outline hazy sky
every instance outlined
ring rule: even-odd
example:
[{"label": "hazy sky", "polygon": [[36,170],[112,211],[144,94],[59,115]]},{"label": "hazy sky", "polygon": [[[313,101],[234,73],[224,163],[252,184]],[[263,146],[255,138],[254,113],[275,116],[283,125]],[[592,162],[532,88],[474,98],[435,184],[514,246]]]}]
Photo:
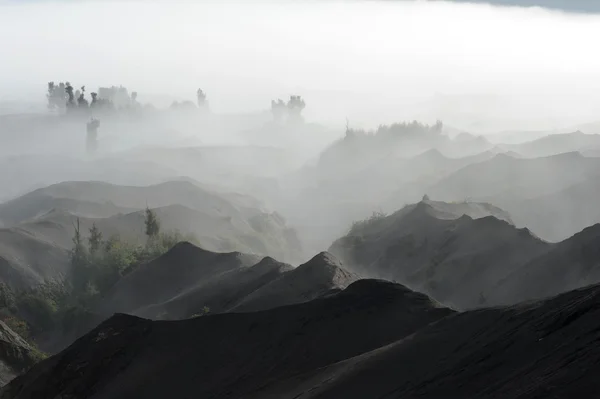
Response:
[{"label": "hazy sky", "polygon": [[2,51],[0,82],[0,100],[27,99],[42,101],[47,81],[70,80],[74,85],[95,88],[100,85],[121,84],[138,91],[142,100],[152,93],[163,93],[193,100],[197,86],[207,91],[213,109],[220,112],[248,112],[269,107],[270,99],[294,93],[303,94],[307,102],[306,115],[314,120],[343,122],[346,116],[360,126],[416,117],[432,120],[439,117],[464,126],[497,123],[498,128],[544,128],[600,119],[600,52],[596,49],[600,30],[600,16],[568,14],[540,9],[503,8],[484,5],[415,2],[289,1],[122,1],[0,2],[0,47]]}]

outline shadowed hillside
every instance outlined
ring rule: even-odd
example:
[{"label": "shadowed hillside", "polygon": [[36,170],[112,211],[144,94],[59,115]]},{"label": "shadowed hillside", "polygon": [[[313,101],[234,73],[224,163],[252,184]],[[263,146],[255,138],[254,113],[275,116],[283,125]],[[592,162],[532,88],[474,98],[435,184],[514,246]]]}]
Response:
[{"label": "shadowed hillside", "polygon": [[338,398],[365,399],[389,397],[426,398],[557,398],[594,397],[600,388],[600,383],[596,377],[600,352],[596,343],[600,336],[596,321],[600,315],[600,287],[595,287],[570,292],[549,300],[527,306],[472,311],[447,317],[420,330],[411,337],[354,358],[313,371],[265,389],[251,397],[255,399],[271,398],[332,399]]},{"label": "shadowed hillside", "polygon": [[[427,293],[441,302],[464,309],[488,304],[485,295],[496,283],[527,262],[550,249],[550,245],[538,239],[525,229],[518,229],[506,221],[498,219],[492,215],[507,218],[507,213],[487,204],[475,204],[469,203],[455,204],[435,202],[425,200],[414,205],[410,205],[387,217],[383,216],[356,223],[346,236],[338,240],[331,246],[330,251],[341,258],[346,266],[365,275],[397,280],[419,291]],[[474,219],[469,214],[479,218]]]},{"label": "shadowed hillside", "polygon": [[164,255],[138,267],[135,271],[125,276],[113,287],[100,304],[100,310],[105,314],[134,312],[136,309],[153,304],[167,301],[187,290],[201,283],[205,280],[225,272],[239,268],[252,266],[260,261],[260,257],[238,253],[215,253],[196,247],[189,243],[183,242],[174,247]]},{"label": "shadowed hillside", "polygon": [[95,396],[119,399],[134,396],[147,398],[184,397],[190,392],[199,397],[212,398],[227,396],[245,397],[271,383],[370,351],[411,334],[429,323],[453,312],[435,305],[426,296],[412,292],[399,285],[381,281],[360,280],[336,295],[302,304],[283,307],[261,312],[207,316],[181,321],[155,322],[124,315],[116,315],[59,354],[34,368],[31,372],[19,378],[1,392],[2,398],[29,398],[43,390],[42,399],[68,395],[75,399]]},{"label": "shadowed hillside", "polygon": [[36,366],[1,390],[2,399],[53,398],[59,396],[81,399],[94,397],[129,398],[133,396],[146,398],[183,397],[190,392],[207,399],[224,397],[334,399],[342,398],[371,399],[386,397],[431,398],[489,398],[592,397],[600,387],[596,374],[600,351],[595,343],[600,337],[596,322],[599,316],[600,287],[596,286],[571,292],[534,304],[456,313],[434,306],[428,298],[389,282],[360,280],[337,295],[307,303],[254,313],[217,315],[176,322],[155,322],[124,315],[115,315],[59,354]]}]

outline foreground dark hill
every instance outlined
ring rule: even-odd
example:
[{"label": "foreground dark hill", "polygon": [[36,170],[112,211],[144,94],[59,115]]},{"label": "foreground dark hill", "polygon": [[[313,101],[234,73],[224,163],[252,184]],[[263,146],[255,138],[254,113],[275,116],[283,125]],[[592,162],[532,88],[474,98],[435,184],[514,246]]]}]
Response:
[{"label": "foreground dark hill", "polygon": [[492,215],[511,220],[506,213],[488,204],[466,203],[455,204],[424,200],[416,204],[410,205],[387,217],[378,217],[362,222],[356,223],[347,235],[333,243],[329,251],[339,257],[348,268],[368,276],[397,280],[444,303],[463,309],[487,304],[485,293],[492,289],[497,283],[524,264],[550,249],[550,245],[538,239],[525,229],[518,229],[507,221],[498,219]]},{"label": "foreground dark hill", "polygon": [[449,316],[420,330],[412,336],[371,352],[296,377],[267,388],[251,397],[255,399],[272,398],[297,399],[444,398],[512,398],[528,399],[555,398],[594,398],[600,389],[600,381],[597,377],[600,361],[600,331],[597,320],[600,316],[600,287],[594,286],[583,290],[573,291],[543,302],[507,308],[486,309]]},{"label": "foreground dark hill", "polygon": [[18,375],[26,371],[37,362],[41,360],[41,354],[31,346],[17,334],[7,326],[4,322],[0,321],[0,387],[6,384],[11,380]]},{"label": "foreground dark hill", "polygon": [[268,311],[207,316],[181,321],[156,322],[125,315],[115,315],[59,354],[37,365],[28,373],[18,378],[0,392],[1,398],[54,398],[59,397],[82,398],[180,398],[192,396],[206,398],[245,397],[263,390],[268,385],[289,377],[323,367],[381,347],[410,335],[431,322],[451,314],[450,310],[436,306],[429,298],[392,283],[373,280],[359,280],[338,294],[306,303],[276,308]]}]

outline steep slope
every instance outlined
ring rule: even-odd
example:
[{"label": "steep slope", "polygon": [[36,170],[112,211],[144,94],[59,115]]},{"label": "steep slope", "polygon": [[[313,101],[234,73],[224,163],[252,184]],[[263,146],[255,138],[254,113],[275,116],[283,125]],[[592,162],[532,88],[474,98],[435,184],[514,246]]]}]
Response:
[{"label": "steep slope", "polygon": [[[203,314],[206,309],[212,314],[226,312],[233,308],[249,295],[278,278],[283,274],[294,269],[290,265],[279,262],[267,256],[256,264],[249,267],[242,267],[227,271],[199,282],[166,302],[152,305],[138,309],[133,313],[138,316],[154,319],[177,319],[188,318],[198,314]],[[278,306],[278,303],[267,303],[265,309]]]},{"label": "steep slope", "polygon": [[18,375],[26,371],[37,362],[41,360],[42,356],[38,351],[33,348],[17,334],[8,327],[4,322],[0,321],[0,386],[3,386]]},{"label": "steep slope", "polygon": [[521,301],[539,299],[600,282],[600,247],[598,243],[600,239],[600,223],[587,228],[570,238],[553,246],[550,251],[532,260],[501,281],[489,294],[490,300],[496,303],[511,304],[516,300]]},{"label": "steep slope", "polygon": [[574,184],[583,182],[591,178],[600,176],[600,158],[587,158],[578,153],[565,153],[558,155],[542,158],[528,159],[516,159],[504,154],[498,154],[491,160],[464,167],[425,190],[432,197],[445,200],[461,200],[465,198],[470,198],[474,200],[490,200],[502,206],[505,201],[532,198],[558,191]]},{"label": "steep slope", "polygon": [[118,281],[103,300],[98,310],[100,314],[125,313],[131,313],[140,308],[167,301],[186,291],[208,279],[228,271],[253,265],[259,262],[260,257],[253,255],[247,255],[235,252],[231,253],[216,253],[205,250],[186,242],[178,244],[164,255],[140,266],[135,270]]},{"label": "steep slope", "polygon": [[264,389],[265,385],[364,353],[403,338],[430,323],[452,313],[449,309],[436,306],[429,298],[392,283],[362,279],[336,295],[302,304],[288,306],[260,312],[206,316],[182,321],[155,322],[124,315],[116,315],[60,353],[35,367],[28,373],[16,379],[1,391],[1,398],[40,398],[69,397],[75,399],[106,397],[115,399],[136,397],[155,398],[195,396],[205,398],[244,397]]},{"label": "steep slope", "polygon": [[0,229],[0,280],[13,289],[27,289],[47,281],[61,281],[69,271],[69,258],[66,250],[32,235],[28,232],[17,228]]},{"label": "steep slope", "polygon": [[341,258],[346,266],[365,275],[396,280],[425,293],[444,303],[463,309],[486,304],[485,293],[498,282],[525,263],[548,250],[550,245],[533,236],[525,229],[519,230],[507,222],[491,216],[474,219],[461,213],[473,208],[473,213],[482,216],[487,212],[507,216],[492,206],[480,204],[442,204],[429,201],[422,201],[417,204],[408,206],[392,215],[356,224],[349,234],[333,243],[329,251]]},{"label": "steep slope", "polygon": [[308,262],[286,273],[255,291],[242,300],[240,304],[231,309],[235,312],[244,312],[268,309],[277,306],[282,306],[310,301],[324,295],[330,294],[344,289],[353,282],[358,280],[358,276],[343,269],[341,263],[329,253],[324,252],[315,256]]},{"label": "steep slope", "polygon": [[573,398],[594,397],[600,388],[600,381],[597,377],[600,349],[596,343],[600,338],[597,320],[600,316],[600,287],[594,286],[583,290],[570,292],[547,301],[530,305],[468,312],[447,317],[420,330],[411,337],[362,355],[297,377],[265,389],[251,398],[311,399],[440,398]]}]

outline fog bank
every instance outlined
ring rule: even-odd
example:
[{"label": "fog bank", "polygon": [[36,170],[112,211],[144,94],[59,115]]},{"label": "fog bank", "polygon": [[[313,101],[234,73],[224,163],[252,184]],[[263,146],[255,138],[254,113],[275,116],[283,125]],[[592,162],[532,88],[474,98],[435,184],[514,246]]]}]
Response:
[{"label": "fog bank", "polygon": [[0,46],[3,50],[3,72],[0,82],[0,101],[22,101],[43,102],[46,81],[69,80],[77,86],[124,85],[139,92],[141,101],[157,101],[157,94],[171,95],[166,99],[194,99],[196,87],[202,87],[208,94],[212,109],[217,112],[252,112],[269,108],[270,99],[301,93],[308,103],[305,113],[308,120],[342,124],[347,116],[354,125],[368,127],[397,120],[417,118],[429,122],[441,117],[447,124],[482,132],[507,129],[546,129],[594,120],[600,101],[600,55],[595,50],[595,38],[600,37],[600,16],[568,14],[540,9],[509,8],[439,2],[232,2],[129,2],[0,2]]}]

